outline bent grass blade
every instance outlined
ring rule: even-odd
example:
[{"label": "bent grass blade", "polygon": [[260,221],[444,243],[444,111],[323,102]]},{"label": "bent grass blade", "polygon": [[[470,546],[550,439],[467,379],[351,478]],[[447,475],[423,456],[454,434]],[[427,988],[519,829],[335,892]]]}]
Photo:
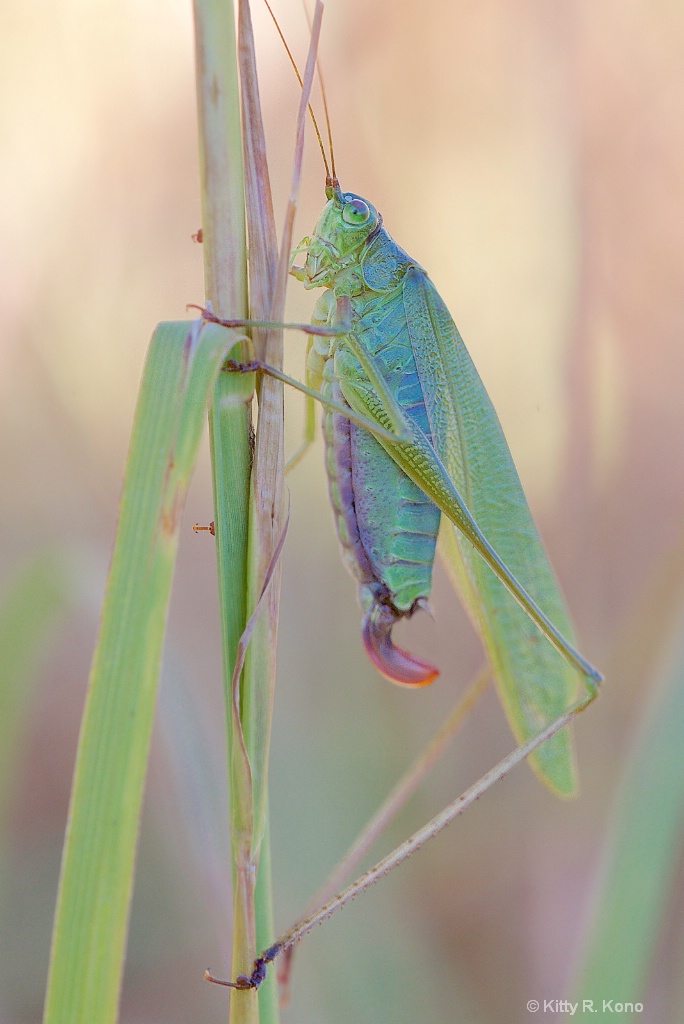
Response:
[{"label": "bent grass blade", "polygon": [[117,1016],[141,805],[173,572],[184,503],[204,426],[208,397],[232,342],[222,329],[197,322],[160,323],[152,338],[143,376],[126,468],[116,537],[78,748],[54,926],[44,1024],[72,1024],[77,1021],[113,1024]]}]

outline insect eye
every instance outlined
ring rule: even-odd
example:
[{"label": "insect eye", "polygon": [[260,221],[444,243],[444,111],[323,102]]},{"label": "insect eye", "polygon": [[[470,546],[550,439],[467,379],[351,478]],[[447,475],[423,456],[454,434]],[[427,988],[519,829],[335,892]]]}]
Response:
[{"label": "insect eye", "polygon": [[370,217],[370,207],[362,200],[356,198],[345,203],[342,213],[343,218],[346,223],[355,226],[360,226],[366,223]]}]

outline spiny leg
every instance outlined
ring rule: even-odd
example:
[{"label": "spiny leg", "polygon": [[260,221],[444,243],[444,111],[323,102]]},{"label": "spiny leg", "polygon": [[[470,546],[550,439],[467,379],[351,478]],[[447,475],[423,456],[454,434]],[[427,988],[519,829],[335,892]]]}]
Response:
[{"label": "spiny leg", "polygon": [[310,335],[329,337],[338,337],[349,333],[349,324],[341,324],[329,327],[315,324],[299,322],[282,322],[262,320],[220,318],[208,309],[195,304],[189,304],[188,308],[198,309],[204,320],[230,329],[245,328],[243,327],[270,330],[297,330]]},{"label": "spiny leg", "polygon": [[376,436],[392,443],[400,443],[409,441],[408,437],[383,428],[376,421],[355,412],[349,406],[335,402],[320,392],[305,385],[276,368],[257,360],[242,362],[228,359],[224,365],[223,370],[230,372],[249,373],[258,371],[269,375],[289,385],[315,400],[319,401],[326,407],[363,427]]}]

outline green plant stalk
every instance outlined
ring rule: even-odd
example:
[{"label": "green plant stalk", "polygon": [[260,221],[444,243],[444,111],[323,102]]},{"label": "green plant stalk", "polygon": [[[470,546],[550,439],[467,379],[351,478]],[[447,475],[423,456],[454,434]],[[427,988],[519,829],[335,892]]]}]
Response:
[{"label": "green plant stalk", "polygon": [[[227,689],[229,780],[231,800],[231,833],[234,867],[233,976],[243,972],[255,958],[258,941],[269,941],[273,933],[267,819],[267,775],[274,688],[280,576],[279,554],[284,537],[283,476],[283,384],[268,378],[259,381],[259,415],[251,475],[248,412],[239,455],[225,450],[226,444],[241,444],[233,432],[234,422],[225,431],[221,425],[228,413],[247,408],[251,378],[240,380],[238,375],[224,374],[211,416],[215,508],[224,647],[224,677]],[[238,166],[240,149],[232,15],[209,0],[195,0],[197,77],[207,298],[218,315],[244,318],[245,281],[231,259],[244,252],[242,168]],[[300,180],[306,105],[314,71],[315,54],[322,10],[317,12],[299,116],[293,186],[278,260],[248,0],[239,0],[239,64],[250,254],[249,269],[250,318],[282,321],[296,199]],[[253,991],[232,992],[230,1024],[264,1024],[278,1019],[277,998],[271,981],[257,999]],[[254,343],[258,354],[272,364],[282,365],[282,331],[255,332]],[[227,181],[233,181],[233,201],[237,207],[232,213],[224,201]],[[247,484],[249,489],[246,529],[244,514]],[[230,283],[223,276],[232,270],[236,277]],[[230,528],[233,544],[225,536]]]},{"label": "green plant stalk", "polygon": [[[259,383],[259,412],[251,487],[247,586],[251,641],[246,654],[242,686],[234,680],[233,703],[235,732],[240,742],[233,745],[234,784],[245,798],[242,804],[244,813],[233,816],[233,836],[237,870],[236,907],[244,924],[250,958],[234,960],[234,976],[247,970],[260,943],[270,942],[273,932],[270,891],[267,808],[267,776],[276,669],[275,657],[280,594],[280,553],[286,527],[283,498],[283,384],[266,376]],[[322,8],[317,8],[298,115],[293,180],[278,257],[256,71],[253,38],[248,0],[239,0],[239,58],[241,79],[250,262],[250,317],[260,320],[283,321],[295,209],[300,184],[306,110],[314,72]],[[272,365],[282,366],[282,330],[254,331],[254,343],[258,355]],[[274,978],[269,979],[258,996],[261,1023],[279,1020]],[[233,991],[231,1021],[242,1021],[243,1005],[255,1002],[251,991]]]},{"label": "green plant stalk", "polygon": [[[241,129],[235,47],[234,14],[230,0],[194,0],[203,248],[206,298],[213,308],[243,318],[247,312],[247,269]],[[244,571],[247,546],[247,510],[250,462],[250,406],[254,378],[222,373],[217,380],[209,413],[212,468],[224,662],[224,677],[228,694],[239,640],[245,625]]]},{"label": "green plant stalk", "polygon": [[[260,843],[266,803],[266,776],[275,666],[279,572],[278,550],[283,541],[286,524],[283,505],[283,411],[281,382],[265,374],[259,392],[259,416],[252,483],[254,520],[250,535],[250,576],[251,608],[263,598],[267,606],[255,629],[255,636],[263,630],[263,643],[252,642],[246,661],[246,676],[252,678],[253,685],[245,689],[245,741],[251,757],[255,804],[253,846],[256,853]],[[273,281],[271,294],[262,294],[259,303],[250,311],[262,317],[267,312],[269,321],[282,322],[292,243],[292,234],[301,178],[304,132],[309,96],[313,80],[323,6],[318,2],[313,19],[310,45],[298,111],[293,175],[277,267],[272,273],[269,255],[274,234],[262,228],[272,220],[270,210],[259,204],[256,231],[250,222],[250,264],[261,247],[266,248],[263,260],[267,273],[258,275]],[[255,160],[255,175],[267,183],[264,146],[257,98],[252,100],[247,132],[247,150],[262,149]],[[266,363],[278,367],[282,360],[282,332],[268,330],[257,353]],[[241,0],[241,11],[248,11],[248,0]],[[250,294],[254,295],[256,288],[251,283]],[[259,245],[255,246],[253,237],[256,233]]]},{"label": "green plant stalk", "polygon": [[[279,609],[280,567],[268,567],[279,540],[271,537],[282,528],[282,398],[271,386],[259,381],[259,410],[250,490],[248,548],[245,582],[249,615],[259,608],[245,662],[242,680],[234,680],[233,701],[233,730],[235,734],[232,763],[233,787],[242,791],[231,823],[236,872],[235,902],[237,927],[242,924],[246,941],[234,945],[233,974],[239,973],[259,941],[257,921],[267,925],[269,942],[273,927],[268,856],[262,860],[260,844],[255,841],[255,833],[261,836],[266,825],[266,805],[255,806],[255,795],[266,782],[270,736],[271,710],[275,685],[275,639]],[[249,242],[249,316],[256,320],[267,315],[273,294],[277,246],[259,98],[255,56],[249,2],[240,0],[238,7],[238,62],[240,78],[247,221]],[[243,1012],[257,1015],[262,1022],[278,1020],[277,995],[271,984],[262,996],[232,992],[231,1021],[241,1021]],[[261,351],[267,344],[275,359],[282,358],[282,335],[266,336],[253,332],[253,342]],[[269,463],[270,473],[264,473],[264,445],[270,452]],[[261,669],[256,675],[251,667],[257,663]],[[258,707],[264,713],[254,716],[253,709]],[[268,578],[268,593],[261,594]]]},{"label": "green plant stalk", "polygon": [[[250,498],[249,540],[246,584],[250,613],[259,605],[261,609],[246,657],[241,688],[235,694],[234,725],[241,743],[234,746],[233,768],[235,781],[249,787],[247,812],[232,822],[237,873],[236,904],[245,923],[247,941],[239,950],[234,946],[233,977],[242,972],[261,942],[269,943],[273,936],[273,921],[266,791],[276,667],[275,657],[280,591],[280,564],[271,564],[283,531],[283,390],[268,379],[259,381],[259,412]],[[249,271],[250,316],[255,320],[269,317],[273,303],[278,251],[259,95],[254,43],[249,2],[240,0],[238,10],[238,44],[246,190],[246,210],[250,250]],[[263,1024],[277,1024],[279,1017],[277,989],[273,978],[255,998],[253,993],[232,992],[231,1020],[238,1020],[243,1004],[252,1004]],[[256,351],[282,365],[282,332],[252,332]],[[267,577],[270,583],[262,601],[262,593]]]},{"label": "green plant stalk", "polygon": [[197,321],[160,324],[154,332],[145,365],[126,468],[117,531],[79,741],[55,919],[44,1019],[45,1024],[114,1024],[118,1010],[140,814],[175,557],[184,502],[202,434],[208,395],[228,351],[227,333]]},{"label": "green plant stalk", "polygon": [[[210,411],[211,453],[220,605],[221,609],[233,868],[233,972],[237,973],[253,957],[256,944],[252,852],[253,817],[251,769],[245,754],[240,693],[234,691],[233,680],[239,644],[248,614],[255,607],[248,594],[248,537],[254,497],[250,496],[251,450],[251,400],[255,378],[225,373],[219,377]],[[247,316],[247,266],[243,150],[234,14],[231,0],[195,0],[196,61],[206,299],[215,312],[241,319]],[[239,993],[230,1001],[231,1024],[257,1024],[260,1015],[256,995]]]}]

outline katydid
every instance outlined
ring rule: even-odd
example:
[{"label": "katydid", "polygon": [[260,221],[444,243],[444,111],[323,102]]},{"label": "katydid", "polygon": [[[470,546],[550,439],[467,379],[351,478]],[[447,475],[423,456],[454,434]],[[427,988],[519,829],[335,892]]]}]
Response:
[{"label": "katydid", "polygon": [[[251,973],[226,982],[205,973],[207,979],[237,989],[258,989],[271,963],[306,933],[402,861],[443,828],[521,760],[529,757],[543,781],[562,796],[574,792],[574,764],[566,725],[594,699],[602,676],[574,647],[567,612],[538,535],[496,413],[450,315],[423,268],[396,244],[384,227],[379,211],[367,200],[340,188],[333,162],[326,178],[326,205],[313,232],[294,253],[306,253],[305,264],[290,271],[307,288],[324,287],[308,327],[307,386],[292,381],[280,371],[257,362],[227,368],[269,372],[322,401],[330,495],[345,562],[356,580],[364,616],[362,630],[366,651],[380,672],[392,681],[412,688],[428,684],[439,674],[436,668],[393,644],[393,625],[427,603],[438,536],[442,555],[484,643],[507,715],[520,745],[435,818],[323,907],[303,918],[254,960]],[[248,321],[220,320],[205,310],[204,316],[230,327],[250,326]],[[579,674],[584,676],[587,694],[575,701]],[[253,326],[297,326],[257,322]]]},{"label": "katydid", "polygon": [[[375,205],[355,193],[341,191],[332,158],[329,171],[321,136],[315,127],[326,168],[326,205],[312,234],[294,252],[306,254],[305,264],[290,271],[308,289],[323,287],[308,328],[307,385],[299,388],[322,399],[329,490],[344,561],[358,584],[364,647],[377,669],[392,682],[411,687],[426,685],[438,677],[438,668],[394,645],[393,626],[428,604],[437,539],[448,573],[459,590],[487,652],[506,714],[518,742],[525,742],[572,704],[580,673],[592,693],[603,677],[575,648],[568,613],[535,526],[499,420],[451,316],[424,269],[392,240]],[[533,766],[544,782],[561,795],[572,795],[576,784],[571,742],[565,730],[533,755]],[[250,365],[286,379],[282,373],[258,364]]]},{"label": "katydid", "polygon": [[[533,521],[498,418],[448,310],[422,267],[392,240],[375,206],[356,194],[342,191],[336,177],[326,178],[327,203],[313,232],[296,251],[306,253],[305,265],[290,272],[308,288],[325,287],[314,308],[307,361],[307,391],[322,398],[329,489],[345,563],[357,581],[364,614],[362,632],[367,653],[384,677],[405,686],[422,686],[438,676],[437,668],[393,645],[393,625],[425,605],[430,594],[437,535],[441,531],[441,552],[487,649],[504,707],[518,741],[525,742],[573,702],[579,671],[592,691],[602,675],[573,647],[568,615]],[[533,762],[543,780],[563,796],[574,790],[574,769],[568,735],[563,732],[538,751]]]},{"label": "katydid", "polygon": [[[573,647],[567,614],[531,516],[499,421],[449,312],[423,269],[396,244],[384,227],[379,211],[365,198],[341,190],[337,179],[327,178],[327,203],[311,236],[302,241],[306,264],[291,271],[308,288],[325,287],[314,309],[313,324],[347,331],[337,336],[330,332],[312,338],[307,359],[307,383],[335,403],[371,420],[386,432],[380,437],[333,410],[324,408],[324,430],[331,499],[345,562],[356,579],[364,615],[362,631],[367,653],[383,675],[400,685],[419,686],[433,681],[438,669],[392,644],[393,624],[425,605],[430,593],[435,548],[441,521],[442,553],[485,643],[515,735],[522,743],[571,704],[579,671],[593,688],[602,677]],[[568,794],[573,788],[569,747],[557,772],[551,769],[568,737],[560,736],[540,769],[554,789]],[[540,630],[553,646],[538,643]]]}]

